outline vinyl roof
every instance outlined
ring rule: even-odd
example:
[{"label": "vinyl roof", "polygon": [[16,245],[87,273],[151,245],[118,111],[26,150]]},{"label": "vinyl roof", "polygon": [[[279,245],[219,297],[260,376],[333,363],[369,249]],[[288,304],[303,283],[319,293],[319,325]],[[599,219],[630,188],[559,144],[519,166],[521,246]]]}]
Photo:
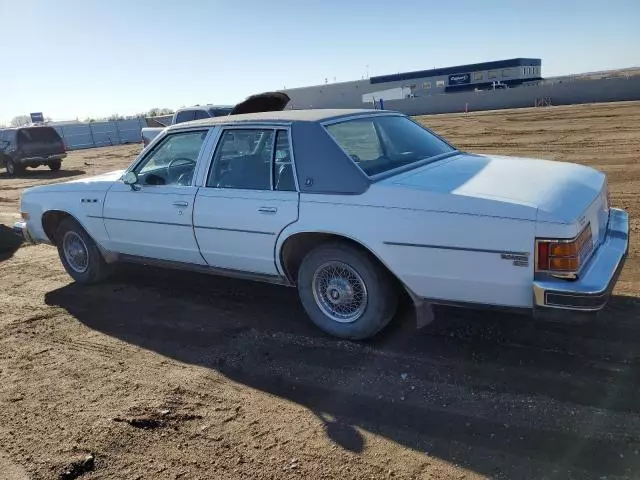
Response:
[{"label": "vinyl roof", "polygon": [[302,110],[290,110],[262,112],[215,117],[176,124],[170,128],[178,128],[182,126],[208,126],[246,122],[317,122],[342,117],[363,114],[372,115],[380,113],[390,113],[388,112],[371,109],[306,109]]}]

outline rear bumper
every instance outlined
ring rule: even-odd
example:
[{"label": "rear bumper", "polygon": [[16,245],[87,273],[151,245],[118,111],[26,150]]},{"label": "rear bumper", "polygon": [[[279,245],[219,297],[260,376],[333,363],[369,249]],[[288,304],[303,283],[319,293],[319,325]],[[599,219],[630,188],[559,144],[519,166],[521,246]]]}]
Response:
[{"label": "rear bumper", "polygon": [[53,161],[60,161],[68,155],[65,153],[61,153],[59,154],[46,155],[26,157],[19,160],[19,164],[20,163],[26,166],[34,166],[45,165]]},{"label": "rear bumper", "polygon": [[607,303],[625,262],[628,253],[629,219],[627,211],[617,209],[610,209],[609,221],[605,238],[578,279],[574,280],[567,280],[550,277],[543,280],[534,281],[533,287],[534,299],[534,308],[539,310],[554,309],[594,312],[602,309]]}]

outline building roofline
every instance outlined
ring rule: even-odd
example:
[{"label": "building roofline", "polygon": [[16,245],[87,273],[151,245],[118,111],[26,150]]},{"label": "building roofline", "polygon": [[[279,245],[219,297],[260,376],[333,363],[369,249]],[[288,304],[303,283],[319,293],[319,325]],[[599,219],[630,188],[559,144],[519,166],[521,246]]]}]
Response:
[{"label": "building roofline", "polygon": [[454,74],[467,73],[474,71],[480,71],[522,66],[541,66],[541,59],[529,58],[514,58],[510,59],[463,65],[416,71],[371,77],[369,80],[371,84],[383,83],[429,77],[441,76]]}]

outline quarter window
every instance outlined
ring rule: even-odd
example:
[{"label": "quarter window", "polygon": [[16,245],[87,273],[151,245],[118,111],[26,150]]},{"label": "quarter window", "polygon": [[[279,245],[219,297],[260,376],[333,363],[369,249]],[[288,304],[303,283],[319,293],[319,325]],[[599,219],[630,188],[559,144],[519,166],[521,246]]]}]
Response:
[{"label": "quarter window", "polygon": [[134,170],[139,178],[139,183],[149,185],[190,185],[198,157],[208,130],[178,133],[168,135]]},{"label": "quarter window", "polygon": [[224,131],[218,144],[207,183],[207,187],[259,190],[271,190],[271,167],[274,149],[274,131],[258,129],[230,129]]}]

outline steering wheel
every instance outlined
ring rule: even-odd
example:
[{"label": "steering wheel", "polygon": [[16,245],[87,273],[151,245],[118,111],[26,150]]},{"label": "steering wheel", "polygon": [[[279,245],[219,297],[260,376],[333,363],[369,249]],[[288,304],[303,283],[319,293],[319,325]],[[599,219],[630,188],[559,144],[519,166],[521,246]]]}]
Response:
[{"label": "steering wheel", "polygon": [[[176,163],[180,161],[185,162],[188,166],[188,164],[192,164],[195,169],[196,161],[192,159],[184,157],[179,157],[172,159],[166,167],[167,171],[167,179],[169,184],[173,184],[177,181],[172,174],[171,169],[174,165]],[[179,177],[183,177],[184,173]],[[193,173],[193,168],[192,171]]]}]

